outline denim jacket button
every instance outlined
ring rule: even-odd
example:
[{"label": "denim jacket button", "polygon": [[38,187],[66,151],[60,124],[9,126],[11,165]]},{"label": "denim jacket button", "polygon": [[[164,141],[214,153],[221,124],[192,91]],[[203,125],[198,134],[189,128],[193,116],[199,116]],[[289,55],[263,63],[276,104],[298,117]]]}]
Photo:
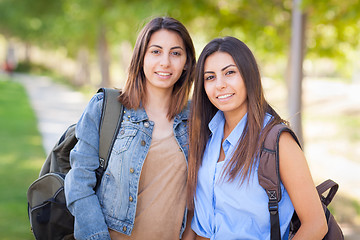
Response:
[{"label": "denim jacket button", "polygon": [[133,197],[131,195],[129,198],[130,203],[131,202],[133,201]]},{"label": "denim jacket button", "polygon": [[144,127],[148,128],[150,126],[149,122],[145,122],[144,125]]},{"label": "denim jacket button", "polygon": [[130,173],[134,173],[134,169],[132,168],[130,168]]},{"label": "denim jacket button", "polygon": [[125,225],[123,228],[124,233],[125,232],[126,232],[127,229]]},{"label": "denim jacket button", "polygon": [[142,147],[143,146],[147,145],[146,144],[146,143],[143,139],[141,142]]}]

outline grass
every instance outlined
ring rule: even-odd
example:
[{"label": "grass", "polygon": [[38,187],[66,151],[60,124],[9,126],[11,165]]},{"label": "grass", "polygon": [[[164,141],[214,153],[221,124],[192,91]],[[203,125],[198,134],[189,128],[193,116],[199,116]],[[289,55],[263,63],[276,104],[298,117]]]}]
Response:
[{"label": "grass", "polygon": [[1,192],[0,197],[0,239],[5,240],[9,239],[13,240],[20,239],[34,239],[30,230],[30,226],[27,213],[27,204],[26,193],[29,186],[38,176],[39,171],[45,159],[45,154],[42,146],[41,137],[37,128],[36,118],[30,105],[24,88],[19,84],[0,76],[0,134],[0,177],[1,175],[0,188]]}]

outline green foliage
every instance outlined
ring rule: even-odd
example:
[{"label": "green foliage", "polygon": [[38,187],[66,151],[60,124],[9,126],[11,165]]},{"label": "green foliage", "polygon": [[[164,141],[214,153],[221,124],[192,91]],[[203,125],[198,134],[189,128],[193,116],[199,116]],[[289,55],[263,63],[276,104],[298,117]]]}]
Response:
[{"label": "green foliage", "polygon": [[0,96],[0,144],[0,175],[2,179],[0,182],[1,195],[0,193],[0,210],[1,214],[0,223],[0,231],[1,239],[33,239],[27,213],[27,206],[26,193],[29,186],[37,177],[41,166],[45,158],[44,152],[41,142],[41,138],[37,129],[36,119],[27,98],[26,92],[20,84],[0,78],[0,89],[2,94]]},{"label": "green foliage", "polygon": [[[70,56],[75,56],[80,47],[87,47],[94,55],[96,51],[99,34],[104,30],[111,47],[126,39],[133,43],[142,25],[152,17],[167,15],[177,18],[185,24],[196,39],[201,35],[206,42],[215,37],[230,35],[240,38],[263,60],[272,62],[277,59],[285,59],[289,52],[291,29],[292,0],[271,0],[267,1],[257,0],[166,0],[135,0],[131,1],[123,0],[72,0],[52,1],[40,0],[36,1],[28,0],[0,0],[0,33],[10,36],[15,36],[26,42],[34,43],[43,47],[55,48],[60,46],[66,48]],[[349,52],[359,48],[360,28],[360,1],[356,0],[339,1],[335,0],[302,0],[302,8],[307,17],[306,30],[308,58],[314,58],[325,57],[336,58],[343,68],[350,62],[355,60],[348,57]]]},{"label": "green foliage", "polygon": [[15,70],[17,72],[26,73],[30,73],[38,75],[48,75],[51,73],[49,69],[44,66],[37,64],[25,61],[26,62],[19,62]]},{"label": "green foliage", "polygon": [[307,45],[310,56],[331,57],[335,57],[340,61],[346,60],[347,50],[350,49],[356,49],[359,45],[358,40],[360,36],[360,2],[357,0],[349,0],[345,1],[331,0],[330,1],[326,0],[317,1],[311,0],[303,0],[303,8],[308,16],[308,23],[307,34],[308,40]]}]

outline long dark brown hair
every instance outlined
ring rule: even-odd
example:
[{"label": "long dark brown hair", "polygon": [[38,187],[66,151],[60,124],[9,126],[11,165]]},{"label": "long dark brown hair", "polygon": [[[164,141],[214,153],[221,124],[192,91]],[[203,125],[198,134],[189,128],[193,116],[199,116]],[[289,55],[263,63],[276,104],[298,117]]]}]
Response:
[{"label": "long dark brown hair", "polygon": [[124,88],[119,97],[119,99],[125,107],[139,109],[141,102],[143,105],[146,98],[145,81],[146,80],[143,68],[144,62],[144,58],[148,44],[153,33],[157,32],[159,30],[164,29],[175,32],[181,37],[184,43],[186,51],[186,59],[185,68],[179,79],[174,86],[167,115],[170,120],[186,106],[188,100],[189,94],[193,80],[193,74],[195,66],[195,52],[192,40],[187,30],[183,24],[174,18],[168,17],[158,17],[153,19],[148,23],[147,23],[138,36],[133,53],[128,73],[128,77]]},{"label": "long dark brown hair", "polygon": [[[226,166],[223,177],[226,177],[228,181],[234,181],[237,176],[241,178],[239,184],[243,184],[246,179],[252,172],[252,168],[264,139],[265,134],[274,125],[281,122],[286,123],[265,100],[262,86],[260,73],[254,56],[249,48],[241,41],[233,37],[216,38],[208,43],[203,50],[198,60],[195,71],[195,80],[191,108],[189,148],[188,181],[188,199],[189,207],[193,208],[193,200],[196,190],[198,171],[202,163],[202,159],[205,148],[210,135],[210,131],[208,125],[211,120],[218,110],[210,101],[206,94],[204,87],[204,67],[206,59],[215,52],[223,52],[231,55],[244,81],[247,94],[247,122],[244,130],[232,157]],[[271,115],[272,119],[262,131],[266,112]]]}]

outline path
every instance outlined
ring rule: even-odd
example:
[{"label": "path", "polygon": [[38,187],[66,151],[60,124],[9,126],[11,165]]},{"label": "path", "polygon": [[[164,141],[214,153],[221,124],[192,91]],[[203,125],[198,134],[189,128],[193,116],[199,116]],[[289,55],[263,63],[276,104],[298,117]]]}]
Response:
[{"label": "path", "polygon": [[83,111],[88,101],[81,93],[74,91],[67,87],[59,84],[54,83],[46,77],[42,77],[18,74],[14,74],[14,78],[25,86],[32,106],[35,111],[37,117],[39,130],[43,138],[43,143],[46,154],[49,153],[62,134],[67,128],[70,125],[77,122]]}]

